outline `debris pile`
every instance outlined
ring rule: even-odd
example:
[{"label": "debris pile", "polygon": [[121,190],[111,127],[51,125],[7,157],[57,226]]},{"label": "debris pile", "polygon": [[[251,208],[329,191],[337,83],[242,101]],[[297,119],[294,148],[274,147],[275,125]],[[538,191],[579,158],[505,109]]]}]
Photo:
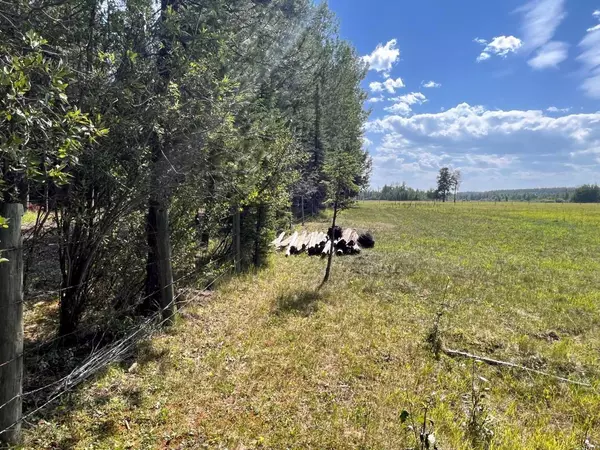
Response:
[{"label": "debris pile", "polygon": [[337,255],[350,254],[356,254],[360,253],[362,248],[372,248],[374,245],[374,240],[371,234],[367,233],[363,234],[359,234],[355,229],[349,228],[344,229],[336,226],[335,229],[329,228],[327,234],[322,232],[310,232],[304,231],[300,233],[296,232],[286,237],[286,233],[282,232],[272,243],[275,248],[279,251],[285,251],[286,256],[298,254],[305,252],[311,256],[319,255],[323,256],[328,254],[333,250]]}]

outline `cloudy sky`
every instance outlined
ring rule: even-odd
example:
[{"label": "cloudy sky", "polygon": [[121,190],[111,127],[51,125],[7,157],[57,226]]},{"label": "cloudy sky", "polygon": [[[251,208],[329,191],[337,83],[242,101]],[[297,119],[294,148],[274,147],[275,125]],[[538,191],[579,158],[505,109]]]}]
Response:
[{"label": "cloudy sky", "polygon": [[434,186],[436,172],[445,165],[463,172],[463,190],[482,190],[502,188],[572,186],[590,182],[600,182],[600,0],[464,0],[451,2],[446,0],[330,0],[329,5],[339,15],[343,37],[352,41],[370,68],[364,87],[370,94],[371,117],[366,129],[365,144],[373,158],[372,187],[403,181],[414,187],[427,188]]}]

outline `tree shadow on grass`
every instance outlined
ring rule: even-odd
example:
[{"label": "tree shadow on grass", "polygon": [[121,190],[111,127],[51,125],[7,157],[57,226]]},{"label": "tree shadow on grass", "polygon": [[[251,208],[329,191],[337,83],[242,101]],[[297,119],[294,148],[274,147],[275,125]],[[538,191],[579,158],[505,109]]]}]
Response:
[{"label": "tree shadow on grass", "polygon": [[306,317],[311,316],[318,308],[318,301],[322,298],[322,294],[317,290],[301,290],[282,294],[277,298],[274,312],[276,315],[297,314]]},{"label": "tree shadow on grass", "polygon": [[[75,449],[79,443],[76,425],[71,425],[75,417],[83,412],[89,414],[93,412],[100,416],[90,424],[86,424],[86,433],[97,443],[110,443],[110,439],[122,433],[123,423],[111,416],[111,409],[110,402],[117,399],[125,403],[124,410],[134,415],[137,409],[143,407],[144,400],[148,397],[140,387],[128,387],[115,392],[113,385],[102,388],[93,388],[93,397],[89,397],[88,387],[106,375],[112,365],[101,369],[79,385],[68,391],[55,401],[50,403],[38,412],[28,421],[24,422],[24,429],[35,428],[41,418],[55,426],[67,427],[68,433],[49,434],[48,438],[53,440],[52,448],[63,449]],[[161,361],[164,357],[164,352],[155,350],[147,341],[142,341],[129,357],[118,363],[126,372],[133,362],[137,362],[141,365],[154,361]],[[51,385],[49,391],[43,390],[38,392],[34,395],[25,397],[23,405],[25,414],[34,410],[49,398],[54,396]],[[41,437],[46,439],[46,433],[41,431]],[[64,347],[58,347],[58,351],[66,351]],[[34,435],[37,431],[25,431]],[[82,359],[75,358],[77,362]]]}]

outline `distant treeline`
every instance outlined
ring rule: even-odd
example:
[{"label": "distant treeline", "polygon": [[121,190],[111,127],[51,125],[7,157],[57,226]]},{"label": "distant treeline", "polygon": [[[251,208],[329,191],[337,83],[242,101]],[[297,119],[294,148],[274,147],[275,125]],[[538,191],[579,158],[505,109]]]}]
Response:
[{"label": "distant treeline", "polygon": [[458,199],[464,201],[517,201],[540,202],[563,202],[586,203],[600,203],[600,187],[596,185],[587,184],[576,188],[568,187],[523,189],[499,190],[480,192],[464,192],[458,194]]},{"label": "distant treeline", "polygon": [[[569,187],[543,188],[498,190],[478,192],[463,192],[457,194],[457,200],[462,201],[516,201],[539,202],[565,202],[588,203],[600,203],[600,187],[596,185],[584,185],[577,188]],[[361,192],[359,199],[364,200],[409,201],[436,200],[436,189],[424,190],[414,189],[403,183],[396,185],[385,185],[380,189],[368,189]]]},{"label": "distant treeline", "polygon": [[424,190],[414,189],[403,183],[398,185],[385,185],[380,189],[367,189],[362,191],[359,195],[359,200],[375,200],[398,201],[415,201],[432,200],[436,199],[436,189]]},{"label": "distant treeline", "polygon": [[543,201],[554,202],[567,202],[571,200],[577,188],[557,187],[555,188],[537,188],[523,189],[495,190],[480,192],[465,192],[459,193],[458,197],[460,200],[477,201],[530,201],[539,202]]}]

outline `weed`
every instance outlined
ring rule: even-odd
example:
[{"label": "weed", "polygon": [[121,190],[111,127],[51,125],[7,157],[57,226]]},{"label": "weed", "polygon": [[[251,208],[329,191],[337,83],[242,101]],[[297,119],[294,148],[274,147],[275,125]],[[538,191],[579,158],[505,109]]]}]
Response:
[{"label": "weed", "polygon": [[446,285],[443,291],[443,295],[436,312],[433,325],[426,338],[426,341],[430,346],[436,358],[439,359],[440,354],[443,349],[443,343],[440,328],[442,317],[448,312],[450,305],[446,301],[447,292],[450,285],[450,278],[448,277]]},{"label": "weed", "polygon": [[489,381],[482,376],[478,375],[477,371],[478,361],[472,360],[471,386],[471,390],[470,394],[466,394],[464,398],[466,405],[467,412],[466,433],[467,437],[472,443],[474,448],[481,448],[487,450],[490,446],[494,434],[492,430],[492,419],[486,403],[487,395],[490,390],[488,386]]},{"label": "weed", "polygon": [[[430,396],[423,402],[422,407],[423,415],[415,420],[414,416],[408,410],[403,410],[400,415],[401,424],[403,424],[408,434],[412,438],[413,444],[412,450],[437,450],[437,440],[434,431],[434,421],[428,417],[433,401],[433,396]],[[406,423],[410,419],[410,424]]]}]

